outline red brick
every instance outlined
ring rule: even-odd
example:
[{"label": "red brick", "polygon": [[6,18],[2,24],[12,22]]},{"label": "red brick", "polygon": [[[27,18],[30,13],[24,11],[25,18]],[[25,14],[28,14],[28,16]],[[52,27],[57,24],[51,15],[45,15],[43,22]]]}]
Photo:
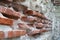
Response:
[{"label": "red brick", "polygon": [[3,31],[0,31],[0,39],[2,39],[6,36],[5,35]]},{"label": "red brick", "polygon": [[8,31],[8,38],[11,38],[18,37],[22,36],[26,34],[26,31],[24,30],[18,30],[20,31],[16,30],[14,31]]},{"label": "red brick", "polygon": [[1,18],[0,16],[0,24],[5,25],[7,25],[12,26],[13,24],[13,20],[9,19]]},{"label": "red brick", "polygon": [[27,30],[27,29],[31,29],[29,28],[31,27],[26,24],[22,23],[18,23],[19,28]]},{"label": "red brick", "polygon": [[26,34],[26,31],[22,30],[18,31],[14,31],[14,37],[18,37],[22,36]]},{"label": "red brick", "polygon": [[14,35],[13,31],[8,31],[8,38],[13,38],[14,36]]},{"label": "red brick", "polygon": [[19,15],[20,17],[19,12],[17,12],[8,8],[7,8],[5,12],[5,13],[10,15],[17,16],[19,17]]},{"label": "red brick", "polygon": [[24,13],[24,14],[29,15],[31,15],[39,17],[46,19],[46,17],[41,13],[34,11],[30,10],[26,10]]},{"label": "red brick", "polygon": [[38,20],[37,19],[35,16],[34,18],[26,16],[22,16],[21,19],[23,21],[32,23]]},{"label": "red brick", "polygon": [[21,19],[21,20],[26,22],[27,21],[27,17],[26,16],[22,16]]},{"label": "red brick", "polygon": [[5,16],[9,18],[16,19],[20,18],[20,12],[17,12],[6,7],[4,7],[0,6],[0,12]]}]

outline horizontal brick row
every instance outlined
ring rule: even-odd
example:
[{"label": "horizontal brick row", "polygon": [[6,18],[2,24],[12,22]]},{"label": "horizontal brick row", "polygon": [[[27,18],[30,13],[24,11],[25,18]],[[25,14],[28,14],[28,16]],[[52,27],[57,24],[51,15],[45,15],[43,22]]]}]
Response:
[{"label": "horizontal brick row", "polygon": [[25,22],[30,22],[31,23],[36,22],[46,24],[50,24],[52,23],[48,20],[45,20],[37,17],[29,16],[23,16],[22,15],[21,20]]},{"label": "horizontal brick row", "polygon": [[46,17],[42,14],[38,12],[30,10],[26,10],[24,13],[24,14],[29,15],[35,16],[46,19]]},{"label": "horizontal brick row", "polygon": [[[40,29],[34,30],[32,32],[31,26],[30,26],[26,24],[20,23],[18,24],[19,28],[24,29],[26,30],[28,35],[30,36],[34,36],[39,35],[45,32],[46,32],[50,31],[46,29],[42,29],[40,26],[44,27],[42,26],[44,25],[38,24]],[[33,26],[32,28],[34,28]],[[38,27],[38,26],[37,25],[37,27]],[[28,30],[29,30],[29,31],[28,32]]]},{"label": "horizontal brick row", "polygon": [[28,24],[20,23],[18,24],[19,28],[24,29],[30,29],[32,26],[33,28],[36,27],[38,29],[47,28],[51,28],[51,26],[47,24],[38,23],[32,24]]},{"label": "horizontal brick row", "polygon": [[[0,39],[3,39],[3,38],[15,38],[15,37],[19,37],[22,36],[26,34],[26,31],[25,30],[14,30],[14,31],[12,30],[12,31],[5,31],[5,32],[2,31],[0,31]],[[5,33],[6,32],[6,33]],[[7,36],[6,35],[7,35]]]},{"label": "horizontal brick row", "polygon": [[29,22],[33,22],[37,21],[37,17],[33,17],[23,16],[21,18],[22,21]]},{"label": "horizontal brick row", "polygon": [[34,36],[43,34],[44,32],[48,32],[48,30],[40,29],[42,30],[35,30],[28,33],[29,36]]}]

